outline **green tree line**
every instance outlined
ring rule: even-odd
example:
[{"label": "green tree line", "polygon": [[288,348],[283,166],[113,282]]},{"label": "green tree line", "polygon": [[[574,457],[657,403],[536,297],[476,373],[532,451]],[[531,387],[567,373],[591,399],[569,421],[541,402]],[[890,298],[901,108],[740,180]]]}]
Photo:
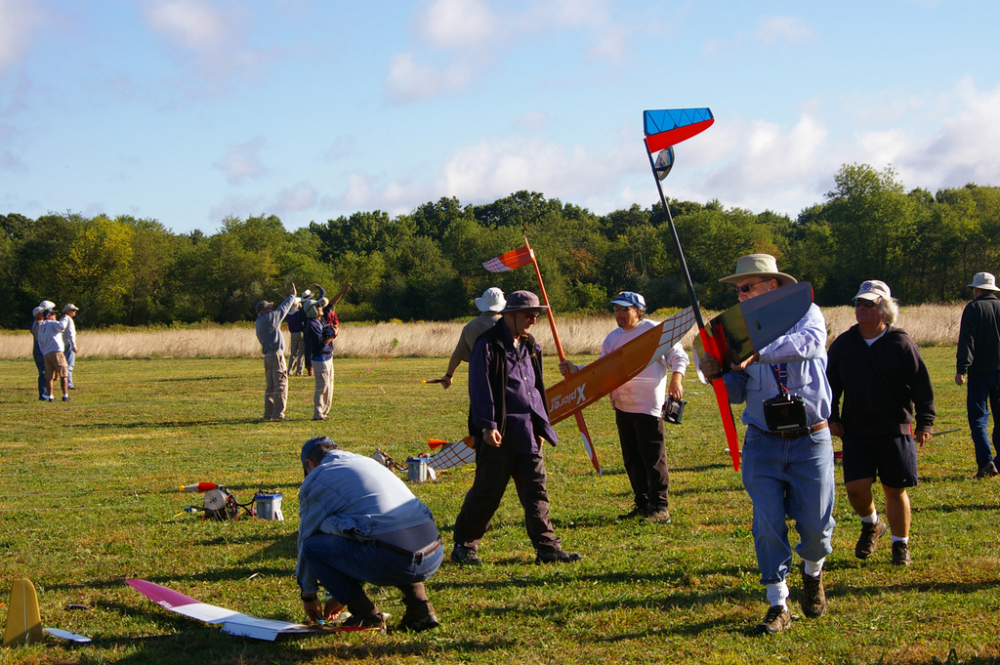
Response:
[{"label": "green tree line", "polygon": [[[217,233],[175,234],[156,220],[54,213],[31,219],[15,213],[0,217],[0,328],[23,328],[30,322],[30,311],[42,298],[78,304],[80,326],[210,321],[222,323],[253,319],[255,302],[287,294],[290,284],[320,283],[329,290],[351,281],[354,286],[337,310],[343,320],[448,320],[472,314],[471,300],[491,285],[509,291],[537,286],[530,268],[499,274],[486,273],[481,262],[523,245],[525,234],[536,252],[554,310],[566,313],[603,311],[610,296],[622,289],[643,292],[651,309],[687,305],[687,297],[663,208],[634,206],[600,215],[536,192],[520,191],[486,205],[463,205],[456,198],[441,198],[394,218],[382,211],[358,212],[288,232],[276,215],[225,219]],[[812,283],[820,305],[846,304],[864,279],[883,279],[904,304],[968,299],[967,285],[975,271],[996,272],[1000,250],[1000,187],[970,184],[954,189],[906,191],[893,170],[855,164],[842,166],[826,199],[796,216],[723,207],[719,202],[669,201],[697,292],[705,307],[724,308],[735,302],[717,278],[731,273],[739,256],[757,251],[774,254],[783,270]]]}]

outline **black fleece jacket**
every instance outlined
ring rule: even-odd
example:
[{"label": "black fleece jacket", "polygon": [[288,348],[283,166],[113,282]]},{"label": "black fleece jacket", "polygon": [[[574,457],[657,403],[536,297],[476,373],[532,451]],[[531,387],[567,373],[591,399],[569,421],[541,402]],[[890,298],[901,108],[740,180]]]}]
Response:
[{"label": "black fleece jacket", "polygon": [[1000,300],[995,292],[988,292],[968,304],[963,311],[957,353],[957,374],[1000,372]]},{"label": "black fleece jacket", "polygon": [[[909,424],[915,420],[915,431],[931,431],[935,416],[933,389],[927,368],[916,345],[902,329],[889,326],[884,335],[869,347],[855,325],[836,339],[829,349],[827,375],[832,391],[832,410],[830,422],[841,422],[847,432],[882,433],[909,433]],[[843,395],[843,409],[839,406]]]}]

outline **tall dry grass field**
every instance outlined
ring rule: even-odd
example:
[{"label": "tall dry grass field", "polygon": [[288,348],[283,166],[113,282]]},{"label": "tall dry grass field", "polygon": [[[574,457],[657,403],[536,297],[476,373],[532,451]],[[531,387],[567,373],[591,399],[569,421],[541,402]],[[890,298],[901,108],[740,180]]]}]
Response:
[{"label": "tall dry grass field", "polygon": [[[78,330],[78,358],[146,359],[151,358],[251,358],[261,355],[253,328],[231,327],[211,327],[204,329],[185,329],[110,331]],[[335,355],[341,357],[449,357],[464,324],[460,322],[420,322],[416,323],[344,323],[335,346]],[[922,305],[902,308],[897,325],[905,329],[922,346],[956,344],[963,305]],[[565,350],[568,355],[597,355],[604,337],[616,326],[611,316],[557,318],[557,327]],[[32,340],[29,333],[20,331],[0,333],[0,359],[25,359],[31,357]],[[854,324],[854,309],[847,306],[824,308],[831,340]],[[545,350],[554,352],[555,347],[548,321],[540,320],[532,331]],[[693,328],[682,342],[689,348],[695,333]],[[707,318],[714,312],[705,312]]]}]

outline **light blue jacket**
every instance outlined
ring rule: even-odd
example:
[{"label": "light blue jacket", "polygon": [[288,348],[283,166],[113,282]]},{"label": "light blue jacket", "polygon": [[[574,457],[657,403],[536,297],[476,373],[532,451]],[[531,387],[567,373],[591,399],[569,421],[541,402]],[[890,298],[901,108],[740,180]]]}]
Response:
[{"label": "light blue jacket", "polygon": [[364,541],[377,540],[380,535],[434,521],[431,512],[393,472],[371,458],[340,450],[327,452],[320,466],[314,468],[305,479],[299,491],[299,518],[297,579],[303,594],[318,592],[318,581],[303,562],[302,550],[305,540],[317,533],[326,533]]},{"label": "light blue jacket", "polygon": [[778,395],[779,389],[771,366],[787,362],[787,376],[785,384],[789,392],[803,397],[807,413],[807,423],[811,426],[829,418],[831,411],[832,392],[826,376],[827,357],[826,348],[827,334],[825,320],[819,307],[813,303],[806,314],[785,334],[761,350],[759,361],[748,366],[745,371],[729,371],[724,376],[731,403],[746,403],[742,418],[743,425],[752,425],[767,431],[762,402]]}]

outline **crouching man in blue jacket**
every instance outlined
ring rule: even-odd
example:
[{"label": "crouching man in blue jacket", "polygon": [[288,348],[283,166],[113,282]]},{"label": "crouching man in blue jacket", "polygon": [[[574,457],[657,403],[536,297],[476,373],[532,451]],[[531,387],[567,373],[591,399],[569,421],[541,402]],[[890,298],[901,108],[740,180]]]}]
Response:
[{"label": "crouching man in blue jacket", "polygon": [[[439,622],[422,584],[437,571],[442,560],[441,539],[430,511],[393,472],[373,459],[342,450],[328,437],[314,437],[303,445],[301,456],[305,477],[299,493],[300,519],[296,573],[306,614],[313,620],[333,619],[345,605],[352,615],[343,625],[385,629],[386,618],[364,592],[363,585],[394,586],[402,592],[406,610],[397,630],[419,632],[437,627]],[[320,584],[333,596],[324,607],[317,598]]]}]

